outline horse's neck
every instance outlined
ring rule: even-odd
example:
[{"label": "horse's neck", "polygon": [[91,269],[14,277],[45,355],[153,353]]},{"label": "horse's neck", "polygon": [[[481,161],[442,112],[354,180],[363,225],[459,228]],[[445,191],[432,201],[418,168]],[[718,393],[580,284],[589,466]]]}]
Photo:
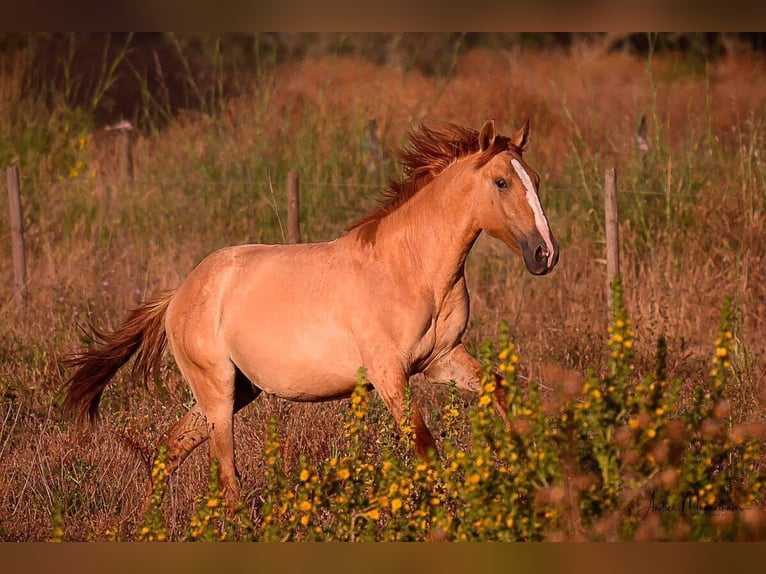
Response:
[{"label": "horse's neck", "polygon": [[[453,165],[397,209],[380,220],[377,238],[377,246],[382,256],[396,258],[401,264],[411,268],[414,275],[433,286],[435,290],[449,290],[463,275],[465,260],[480,232],[467,204],[470,196],[469,184],[462,176],[462,171],[458,165]],[[455,174],[446,173],[451,169]]]}]

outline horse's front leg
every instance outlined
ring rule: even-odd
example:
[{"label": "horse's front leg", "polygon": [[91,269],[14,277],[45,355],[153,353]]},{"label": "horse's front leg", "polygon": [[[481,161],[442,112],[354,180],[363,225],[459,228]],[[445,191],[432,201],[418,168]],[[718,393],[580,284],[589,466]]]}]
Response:
[{"label": "horse's front leg", "polygon": [[[392,362],[391,364],[379,364],[367,368],[369,380],[373,385],[398,424],[401,425],[402,419],[405,414],[405,400],[408,378],[404,372]],[[419,458],[426,459],[432,457],[436,452],[436,445],[432,434],[426,425],[419,407],[411,397],[409,412],[415,435],[415,443],[414,447],[415,453]]]},{"label": "horse's front leg", "polygon": [[[481,363],[468,353],[464,346],[461,342],[447,354],[435,361],[425,370],[424,375],[429,382],[440,384],[449,384],[454,381],[457,388],[477,392],[481,390],[482,373],[483,369]],[[502,377],[499,373],[493,372],[496,384],[494,394],[496,408],[503,420],[507,423],[506,393],[501,384]]]}]

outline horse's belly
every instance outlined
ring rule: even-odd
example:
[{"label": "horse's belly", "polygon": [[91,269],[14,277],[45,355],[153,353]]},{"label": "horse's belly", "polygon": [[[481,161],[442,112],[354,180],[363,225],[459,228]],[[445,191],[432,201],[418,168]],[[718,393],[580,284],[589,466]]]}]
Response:
[{"label": "horse's belly", "polygon": [[243,366],[237,365],[253,384],[265,392],[286,399],[297,401],[320,401],[337,399],[347,397],[352,393],[356,382],[356,377],[348,375],[354,370],[345,370],[296,364],[289,364],[286,360],[283,364],[251,365],[249,361],[244,361]]},{"label": "horse's belly", "polygon": [[252,383],[264,391],[286,399],[301,401],[312,401],[329,400],[349,396],[354,388],[362,361],[351,339],[331,333],[321,334],[298,330],[294,333],[287,329],[267,332],[257,335],[240,337],[232,347],[231,357],[236,366],[249,378]]},{"label": "horse's belly", "polygon": [[259,387],[266,392],[288,400],[310,402],[325,401],[345,398],[351,395],[355,384],[355,379],[322,372],[315,375],[311,373],[298,373],[291,377],[285,376],[260,381]]}]

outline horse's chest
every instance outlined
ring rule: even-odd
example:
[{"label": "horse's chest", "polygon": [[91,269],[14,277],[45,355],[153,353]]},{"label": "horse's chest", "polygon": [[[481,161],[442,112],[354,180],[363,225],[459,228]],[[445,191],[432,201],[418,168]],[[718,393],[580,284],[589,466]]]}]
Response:
[{"label": "horse's chest", "polygon": [[466,328],[468,319],[468,304],[467,299],[455,297],[448,301],[449,305],[444,305],[436,311],[423,326],[422,335],[412,352],[414,370],[420,370],[434,360],[450,351],[459,343]]}]

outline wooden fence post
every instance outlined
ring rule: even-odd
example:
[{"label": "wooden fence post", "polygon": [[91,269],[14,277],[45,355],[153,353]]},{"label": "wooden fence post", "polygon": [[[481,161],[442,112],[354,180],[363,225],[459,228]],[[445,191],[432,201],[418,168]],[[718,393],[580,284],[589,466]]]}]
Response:
[{"label": "wooden fence post", "polygon": [[27,302],[27,286],[23,220],[20,197],[19,172],[18,167],[14,165],[7,168],[7,177],[10,227],[12,246],[12,255],[14,274],[14,297],[18,296],[17,305],[22,313],[26,312]]},{"label": "wooden fence post", "polygon": [[123,178],[128,183],[132,183],[134,178],[133,153],[132,155],[133,136],[132,129],[121,129],[120,132],[121,146],[122,164]]},{"label": "wooden fence post", "polygon": [[300,226],[300,210],[299,187],[299,177],[298,173],[294,171],[290,171],[287,175],[288,214],[288,243],[301,243]]},{"label": "wooden fence post", "polygon": [[606,271],[608,304],[610,312],[613,310],[613,304],[611,286],[615,276],[620,274],[619,234],[617,204],[617,176],[615,168],[610,168],[605,171],[605,225],[606,247]]}]

